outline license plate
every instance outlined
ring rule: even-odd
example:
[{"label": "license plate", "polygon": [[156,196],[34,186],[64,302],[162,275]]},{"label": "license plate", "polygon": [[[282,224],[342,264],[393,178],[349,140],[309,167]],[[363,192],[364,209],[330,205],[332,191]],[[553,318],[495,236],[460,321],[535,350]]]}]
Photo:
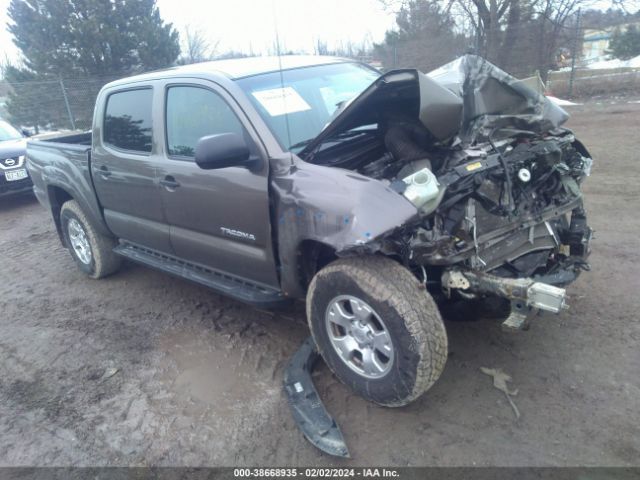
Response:
[{"label": "license plate", "polygon": [[27,170],[25,169],[17,169],[19,170],[7,171],[5,173],[5,177],[8,182],[11,181],[15,181],[27,178],[28,177]]}]

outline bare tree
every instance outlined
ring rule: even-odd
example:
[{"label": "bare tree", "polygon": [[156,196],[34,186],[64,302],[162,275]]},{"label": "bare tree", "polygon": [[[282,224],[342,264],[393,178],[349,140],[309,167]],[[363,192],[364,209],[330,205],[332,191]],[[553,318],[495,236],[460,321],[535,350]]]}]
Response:
[{"label": "bare tree", "polygon": [[314,54],[317,55],[327,55],[329,54],[329,50],[327,44],[327,42],[317,38],[314,47]]},{"label": "bare tree", "polygon": [[[578,41],[580,34],[577,22],[577,12],[596,5],[601,8],[603,3],[596,0],[380,0],[385,9],[396,12],[398,27],[388,32],[385,40],[386,50],[392,52],[395,64],[402,65],[408,63],[425,66],[435,59],[434,50],[442,56],[455,42],[443,32],[447,30],[466,45],[466,49],[476,52],[504,69],[520,76],[531,75],[536,69],[545,80],[549,70],[557,65],[558,52],[573,50]],[[640,0],[609,0],[612,8],[627,10],[632,9],[639,4]],[[419,13],[419,8],[424,9],[425,15],[410,14],[411,28],[403,28],[403,18],[408,12]],[[442,27],[437,27],[436,18],[451,19]],[[409,52],[411,58],[402,58],[404,51]],[[393,46],[402,43],[403,51]],[[459,46],[452,50],[461,50]]]},{"label": "bare tree", "polygon": [[546,81],[548,71],[563,38],[569,41],[569,38],[578,34],[575,30],[576,26],[571,31],[568,27],[569,20],[572,19],[580,7],[589,3],[584,0],[538,0],[538,6],[537,10],[539,30],[537,42],[537,59],[538,69],[543,80]]},{"label": "bare tree", "polygon": [[376,55],[386,68],[410,67],[417,68],[423,71],[428,71],[454,59],[465,51],[466,39],[457,27],[449,11],[445,9],[439,0],[408,0],[400,4],[395,4],[400,8],[395,12],[396,20],[396,26],[394,30],[387,31],[384,42],[373,46]]},{"label": "bare tree", "polygon": [[448,8],[453,8],[456,3],[459,8],[468,18],[468,20],[475,32],[477,52],[496,63],[500,47],[501,31],[503,21],[514,5],[519,6],[520,0],[450,0]]},{"label": "bare tree", "polygon": [[220,41],[210,42],[203,31],[198,29],[194,30],[186,26],[185,31],[183,49],[182,54],[178,60],[178,64],[185,65],[211,60],[215,58]]}]

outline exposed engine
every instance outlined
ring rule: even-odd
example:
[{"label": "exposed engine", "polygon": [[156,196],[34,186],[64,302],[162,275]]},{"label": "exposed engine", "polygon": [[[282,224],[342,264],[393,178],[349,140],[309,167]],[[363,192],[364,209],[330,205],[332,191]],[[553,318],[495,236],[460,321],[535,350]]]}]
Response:
[{"label": "exposed engine", "polygon": [[458,264],[507,277],[558,275],[548,281],[555,284],[569,283],[586,264],[584,259],[591,230],[586,226],[581,198],[580,183],[590,172],[592,161],[587,151],[568,129],[559,129],[540,135],[525,131],[500,131],[501,138],[487,138],[467,147],[437,144],[421,123],[394,119],[380,124],[374,129],[363,129],[346,142],[342,142],[318,154],[315,161],[330,157],[332,165],[350,169],[384,182],[411,201],[420,211],[419,225],[413,225],[404,236],[389,238],[385,249],[400,252],[408,264],[443,267]]},{"label": "exposed engine", "polygon": [[468,56],[427,76],[415,71],[392,72],[354,101],[309,150],[305,159],[313,163],[344,168],[381,181],[414,204],[419,213],[414,223],[404,225],[384,238],[374,247],[386,254],[396,256],[423,277],[456,268],[488,273],[501,278],[534,278],[552,285],[569,284],[586,265],[591,235],[582,205],[581,182],[590,173],[592,161],[588,152],[571,131],[559,126],[569,117],[564,111],[504,72],[478,57]]}]

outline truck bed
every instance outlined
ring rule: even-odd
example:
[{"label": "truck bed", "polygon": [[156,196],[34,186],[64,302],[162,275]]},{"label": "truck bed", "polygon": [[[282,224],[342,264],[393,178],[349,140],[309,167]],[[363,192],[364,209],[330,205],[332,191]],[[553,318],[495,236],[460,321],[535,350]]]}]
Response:
[{"label": "truck bed", "polygon": [[85,132],[73,132],[65,135],[43,136],[29,140],[27,144],[27,167],[34,184],[34,191],[40,203],[52,209],[55,218],[56,212],[64,201],[72,198],[76,200],[85,212],[93,221],[97,228],[106,233],[108,230],[103,220],[100,206],[93,187],[93,181],[91,175],[91,155],[92,131]]}]

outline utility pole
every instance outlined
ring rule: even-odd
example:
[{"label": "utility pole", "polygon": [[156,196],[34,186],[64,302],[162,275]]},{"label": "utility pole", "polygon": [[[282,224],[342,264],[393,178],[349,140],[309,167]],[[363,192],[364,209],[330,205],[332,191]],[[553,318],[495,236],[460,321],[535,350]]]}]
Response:
[{"label": "utility pole", "polygon": [[67,95],[64,84],[62,78],[62,76],[59,76],[59,82],[66,108],[72,130],[76,130],[74,119],[71,110]]},{"label": "utility pole", "polygon": [[576,57],[578,53],[577,50],[579,39],[581,27],[581,9],[579,8],[577,12],[576,28],[575,35],[573,40],[571,69],[569,81],[568,94],[569,98],[571,98],[573,94],[573,87],[575,76],[575,69]]}]

